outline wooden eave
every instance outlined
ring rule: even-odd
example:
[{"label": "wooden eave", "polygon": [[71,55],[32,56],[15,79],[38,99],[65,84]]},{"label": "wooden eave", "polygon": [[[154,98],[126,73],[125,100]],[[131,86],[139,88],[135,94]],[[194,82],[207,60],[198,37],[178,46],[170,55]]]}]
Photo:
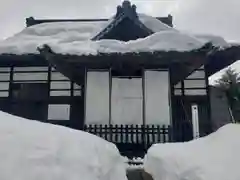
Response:
[{"label": "wooden eave", "polygon": [[50,47],[46,46],[40,50],[41,55],[47,59],[49,63],[53,65],[62,73],[66,76],[72,79],[76,79],[79,78],[80,74],[85,68],[90,69],[118,69],[122,70],[131,69],[151,69],[164,68],[169,69],[173,71],[172,76],[172,82],[175,84],[187,77],[189,74],[202,65],[206,63],[207,59],[207,53],[211,50],[212,46],[211,44],[207,44],[201,48],[189,52],[167,51],[148,52],[132,53],[100,53],[96,55],[84,55],[80,56],[76,55],[68,55],[58,54],[53,52]]},{"label": "wooden eave", "polygon": [[208,60],[206,66],[208,70],[208,75],[210,76],[215,73],[221,70],[230,65],[238,60],[240,60],[240,45],[237,45],[229,47],[226,48],[218,49],[212,53],[210,55],[209,53]]},{"label": "wooden eave", "polygon": [[7,66],[5,67],[14,66],[44,66],[48,65],[48,63],[44,57],[42,55],[38,54],[24,54],[20,55],[14,54],[0,54],[0,66],[2,67]]}]

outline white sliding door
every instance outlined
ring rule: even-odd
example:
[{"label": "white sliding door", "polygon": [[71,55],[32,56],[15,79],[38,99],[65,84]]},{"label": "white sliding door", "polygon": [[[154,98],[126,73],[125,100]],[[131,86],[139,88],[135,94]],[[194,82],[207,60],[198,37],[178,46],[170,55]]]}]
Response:
[{"label": "white sliding door", "polygon": [[91,72],[87,72],[87,77],[86,98],[86,106],[85,123],[88,124],[109,124],[109,72],[97,72],[89,71]]},{"label": "white sliding door", "polygon": [[169,88],[169,75],[168,71],[145,71],[145,118],[146,124],[156,124],[169,125],[170,123],[170,117]]},{"label": "white sliding door", "polygon": [[112,95],[111,100],[112,118],[111,123],[114,124],[142,124],[143,122],[143,110],[142,112],[143,107],[142,103],[143,99],[142,90],[142,78],[134,78],[130,79],[124,78],[112,78]]}]

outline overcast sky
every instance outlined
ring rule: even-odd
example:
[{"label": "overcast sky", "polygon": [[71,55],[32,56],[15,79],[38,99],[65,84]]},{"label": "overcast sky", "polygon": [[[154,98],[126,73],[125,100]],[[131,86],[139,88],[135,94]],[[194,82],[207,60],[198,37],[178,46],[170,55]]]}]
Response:
[{"label": "overcast sky", "polygon": [[[194,33],[199,33],[219,35],[226,39],[228,41],[235,41],[240,42],[240,0],[132,0],[131,2],[137,5],[137,12],[144,13],[154,16],[167,16],[168,14],[172,14],[175,28]],[[121,4],[122,0],[0,0],[0,40],[8,37],[22,30],[25,25],[25,18],[32,16],[36,18],[107,18],[115,14],[117,5]],[[240,72],[240,61],[233,66]],[[219,75],[214,76],[219,78]]]},{"label": "overcast sky", "polygon": [[[170,13],[174,16],[174,24],[176,28],[198,33],[206,33],[224,36],[223,37],[228,40],[240,41],[240,14],[239,10],[240,4],[240,0],[133,0],[131,1],[137,5],[138,12],[140,12],[155,16],[164,16]],[[26,17],[33,16],[37,18],[93,18],[108,17],[114,14],[116,10],[116,6],[121,3],[122,0],[0,0],[0,39],[2,39],[10,36],[24,28]]]}]

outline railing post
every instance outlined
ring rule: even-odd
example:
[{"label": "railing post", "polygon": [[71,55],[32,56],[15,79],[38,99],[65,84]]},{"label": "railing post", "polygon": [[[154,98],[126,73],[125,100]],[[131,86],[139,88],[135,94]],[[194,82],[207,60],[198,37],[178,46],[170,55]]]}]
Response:
[{"label": "railing post", "polygon": [[120,143],[124,143],[123,138],[123,125],[121,123],[120,130]]},{"label": "railing post", "polygon": [[103,128],[104,132],[103,131],[105,138],[105,140],[109,141],[109,135],[108,130],[108,126],[105,124]]},{"label": "railing post", "polygon": [[136,130],[136,142],[138,145],[139,141],[139,126],[137,125],[135,126]]},{"label": "railing post", "polygon": [[166,141],[166,126],[165,125],[161,126],[163,127],[163,131],[162,129],[163,135],[163,143],[167,142]]},{"label": "railing post", "polygon": [[131,138],[131,143],[134,143],[134,134],[135,136],[134,126],[132,124],[130,127],[130,135],[131,133],[130,138],[131,136],[130,140]]},{"label": "railing post", "polygon": [[125,127],[125,133],[126,139],[126,143],[129,143],[129,128],[127,124]]},{"label": "railing post", "polygon": [[86,131],[87,133],[87,127],[86,123],[83,127],[83,131]]},{"label": "railing post", "polygon": [[173,141],[173,136],[172,132],[173,134],[172,128],[169,124],[168,126],[168,131],[167,129],[168,133],[168,141],[171,142]]},{"label": "railing post", "polygon": [[113,142],[113,127],[111,123],[109,126],[109,127],[110,141]]},{"label": "railing post", "polygon": [[118,126],[117,123],[114,127],[115,133],[115,139],[114,137],[116,144],[118,142],[119,132]]},{"label": "railing post", "polygon": [[91,133],[92,133],[92,127],[91,123],[88,127],[88,132]]},{"label": "railing post", "polygon": [[157,140],[159,144],[161,141],[161,136],[160,127],[161,129],[160,125],[157,125]]},{"label": "railing post", "polygon": [[146,149],[145,136],[145,125],[141,125],[141,134],[142,132],[141,137],[141,142],[144,148],[144,153]]},{"label": "railing post", "polygon": [[103,136],[102,129],[102,125],[100,123],[99,130],[99,135],[101,138],[105,138]]},{"label": "railing post", "polygon": [[146,150],[147,150],[150,144],[150,140],[149,135],[150,126],[148,125],[146,125],[145,129],[146,143]]},{"label": "railing post", "polygon": [[152,140],[151,144],[155,144],[156,143],[155,138],[155,129],[156,131],[155,125],[152,125],[151,132]]}]

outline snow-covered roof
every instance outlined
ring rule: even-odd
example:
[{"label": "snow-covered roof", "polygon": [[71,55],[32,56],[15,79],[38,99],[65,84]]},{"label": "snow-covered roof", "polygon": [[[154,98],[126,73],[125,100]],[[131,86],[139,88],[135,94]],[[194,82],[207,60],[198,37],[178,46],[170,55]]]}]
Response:
[{"label": "snow-covered roof", "polygon": [[230,44],[226,41],[225,40],[225,39],[219,36],[207,34],[196,34],[195,37],[199,39],[198,40],[202,41],[204,43],[210,42],[215,46],[220,46],[224,47],[225,46],[229,46]]},{"label": "snow-covered roof", "polygon": [[[45,23],[36,25],[26,28],[19,33],[1,42],[0,43],[0,54],[38,54],[37,47],[47,44],[57,53],[64,54],[72,54],[76,55],[91,54],[95,55],[100,52],[105,53],[121,52],[120,53],[132,52],[167,51],[173,50],[180,51],[188,51],[202,47],[208,40],[213,41],[211,36],[195,36],[185,33],[179,31],[163,23],[159,20],[153,17],[142,14],[139,14],[139,19],[144,25],[155,33],[145,38],[135,40],[126,42],[115,40],[109,40],[105,39],[97,41],[92,41],[91,39],[108,25],[112,20],[107,21],[85,22],[63,22]],[[218,37],[214,37],[214,42],[217,41]]]}]

